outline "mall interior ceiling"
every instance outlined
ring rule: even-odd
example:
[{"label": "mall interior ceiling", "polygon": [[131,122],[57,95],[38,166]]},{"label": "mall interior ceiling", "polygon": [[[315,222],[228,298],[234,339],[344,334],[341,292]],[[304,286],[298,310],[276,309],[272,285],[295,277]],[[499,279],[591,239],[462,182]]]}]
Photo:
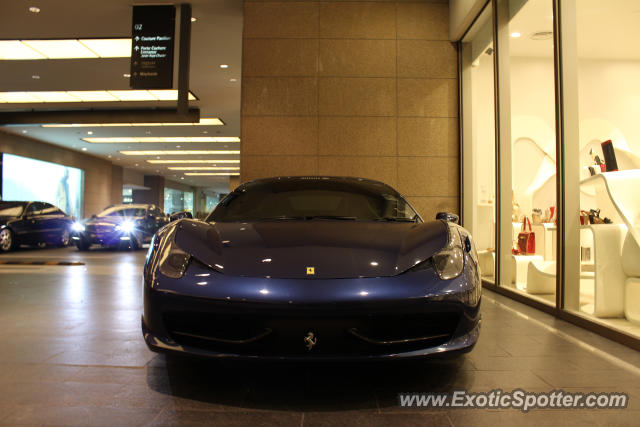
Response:
[{"label": "mall interior ceiling", "polygon": [[[640,109],[639,50],[630,40],[640,40],[638,0],[189,0],[188,4],[165,0],[0,0],[0,426],[161,426],[165,425],[314,426],[638,425],[640,413],[640,272],[635,261],[640,253],[620,219],[593,206],[569,219],[557,203],[578,195],[580,187],[611,179],[618,191],[628,188],[625,175],[640,183],[638,171],[608,171],[594,151],[582,152],[584,181],[561,170],[570,159],[556,140],[574,116],[561,102],[572,103],[568,75],[595,83],[580,86],[581,108],[596,151],[602,135],[627,136],[629,144],[616,146],[621,170],[627,164],[639,165],[636,110]],[[134,62],[140,45],[162,58],[162,36],[137,46],[134,7],[176,6],[174,56],[168,67],[170,85],[131,88],[143,65]],[[525,202],[535,181],[553,175],[544,205]],[[512,152],[508,134],[522,131],[528,151]],[[623,217],[640,218],[635,193],[622,191],[634,210],[621,212]],[[601,306],[616,306],[616,315],[597,315]],[[556,18],[562,4],[564,13],[563,28]],[[511,176],[524,183],[512,191]],[[566,304],[573,295],[578,311]]]},{"label": "mall interior ceiling", "polygon": [[[189,88],[197,99],[190,102],[190,106],[199,108],[201,119],[220,119],[214,123],[198,126],[143,126],[139,123],[123,126],[50,127],[46,124],[4,126],[1,130],[98,157],[145,175],[157,175],[193,186],[211,188],[220,193],[228,192],[228,175],[185,176],[183,171],[170,171],[167,166],[185,166],[185,164],[151,164],[146,161],[160,159],[153,155],[130,156],[120,153],[127,150],[204,150],[227,151],[234,154],[181,156],[177,159],[204,160],[239,160],[241,63],[242,23],[242,2],[230,0],[191,1],[192,11]],[[116,57],[80,58],[56,59],[0,60],[0,92],[19,92],[13,98],[3,99],[0,105],[0,112],[35,109],[68,111],[71,123],[74,109],[175,108],[175,101],[119,101],[109,96],[112,101],[90,102],[51,102],[34,104],[24,92],[97,91],[116,91],[129,90],[130,52],[125,48],[123,53],[115,53]],[[2,1],[0,19],[0,40],[120,39],[130,40],[132,5],[129,1],[67,1],[41,0],[35,13],[25,1]],[[173,143],[154,142],[146,143],[111,143],[89,138],[172,138]],[[207,164],[211,167],[240,166],[235,163]],[[204,142],[179,142],[186,138],[198,138]],[[173,4],[167,1],[158,1],[153,4]]]}]

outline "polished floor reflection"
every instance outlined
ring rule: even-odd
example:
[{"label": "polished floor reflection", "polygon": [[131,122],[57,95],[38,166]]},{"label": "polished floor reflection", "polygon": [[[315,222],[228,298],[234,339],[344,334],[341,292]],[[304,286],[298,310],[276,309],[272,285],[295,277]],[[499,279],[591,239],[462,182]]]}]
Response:
[{"label": "polished floor reflection", "polygon": [[[0,260],[43,261],[80,261],[86,264],[77,266],[35,265],[0,265],[0,425],[201,425],[205,424],[262,425],[476,425],[503,424],[538,425],[551,422],[562,425],[636,425],[640,415],[640,354],[491,292],[485,292],[483,303],[483,329],[479,343],[472,353],[458,360],[394,364],[308,365],[227,363],[198,360],[169,359],[146,350],[140,331],[141,294],[140,285],[144,251],[122,252],[103,250],[81,253],[71,249],[25,250],[0,256]],[[397,407],[397,393],[463,389],[479,391],[523,389],[536,392],[563,389],[569,391],[622,391],[630,394],[630,407],[623,410],[533,410],[526,414],[515,410],[408,410]]]}]

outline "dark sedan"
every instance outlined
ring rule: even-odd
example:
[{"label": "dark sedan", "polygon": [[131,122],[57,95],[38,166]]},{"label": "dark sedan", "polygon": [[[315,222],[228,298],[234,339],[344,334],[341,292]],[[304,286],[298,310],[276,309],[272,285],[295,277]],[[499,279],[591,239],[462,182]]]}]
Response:
[{"label": "dark sedan", "polygon": [[70,231],[74,219],[55,206],[49,203],[36,201],[1,201],[0,206],[0,251],[7,252],[21,245],[56,246],[65,246],[69,243]]},{"label": "dark sedan", "polygon": [[481,288],[476,251],[469,232],[455,223],[457,215],[439,215],[440,219],[424,222],[404,198],[388,185],[376,181],[354,178],[312,177],[285,177],[259,180],[243,184],[227,196],[204,221],[183,219],[173,222],[154,236],[144,268],[144,311],[142,319],[143,336],[150,349],[155,351],[222,358],[293,360],[400,359],[470,351],[479,337]]},{"label": "dark sedan", "polygon": [[105,247],[113,247],[138,249],[145,243],[149,243],[156,232],[169,222],[169,218],[156,205],[140,204],[128,204],[109,207],[102,212],[82,222],[74,223],[72,238],[79,250],[84,251],[90,249],[91,245],[95,244]]}]

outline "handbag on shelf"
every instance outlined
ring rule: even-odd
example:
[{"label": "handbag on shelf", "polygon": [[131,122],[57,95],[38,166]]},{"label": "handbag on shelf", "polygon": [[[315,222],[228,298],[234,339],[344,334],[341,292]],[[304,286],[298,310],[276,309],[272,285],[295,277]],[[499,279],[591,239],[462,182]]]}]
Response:
[{"label": "handbag on shelf", "polygon": [[535,224],[540,224],[543,222],[542,217],[542,210],[538,208],[534,208],[532,211],[532,223]]},{"label": "handbag on shelf", "polygon": [[[518,235],[518,249],[521,255],[530,255],[535,254],[535,234],[533,233],[531,223],[528,217],[525,216],[523,223],[521,232]],[[528,231],[526,230],[528,225]]]}]

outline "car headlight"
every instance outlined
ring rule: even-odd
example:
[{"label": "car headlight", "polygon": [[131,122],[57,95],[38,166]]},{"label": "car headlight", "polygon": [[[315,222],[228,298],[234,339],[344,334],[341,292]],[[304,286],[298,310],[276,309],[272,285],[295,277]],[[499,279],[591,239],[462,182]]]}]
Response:
[{"label": "car headlight", "polygon": [[439,252],[432,256],[432,263],[439,277],[444,280],[449,280],[457,277],[462,273],[464,266],[464,251],[462,242],[457,227],[448,224],[448,229],[449,237],[447,245]]},{"label": "car headlight", "polygon": [[174,240],[172,235],[163,249],[159,261],[159,269],[162,274],[167,277],[177,279],[183,276],[188,266],[191,256],[178,247]]},{"label": "car headlight", "polygon": [[129,233],[133,231],[134,230],[136,225],[135,222],[131,221],[125,221],[115,227],[117,231],[121,231],[125,233]]},{"label": "car headlight", "polygon": [[72,231],[78,232],[82,232],[85,231],[85,227],[82,223],[78,222],[74,222],[71,227]]}]

